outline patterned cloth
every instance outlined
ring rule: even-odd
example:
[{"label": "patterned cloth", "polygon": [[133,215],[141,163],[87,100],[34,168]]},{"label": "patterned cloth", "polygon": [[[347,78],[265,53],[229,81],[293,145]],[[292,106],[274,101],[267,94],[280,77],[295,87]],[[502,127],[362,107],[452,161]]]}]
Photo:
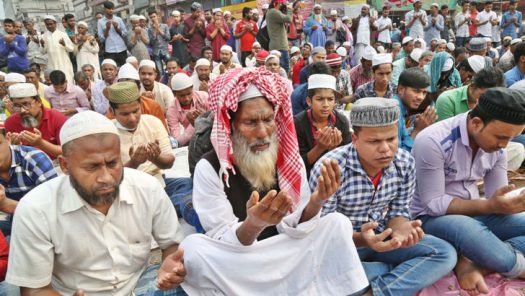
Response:
[{"label": "patterned cloth", "polygon": [[9,172],[9,179],[6,181],[0,178],[0,184],[5,187],[6,196],[11,199],[18,201],[28,192],[38,185],[57,176],[56,172],[49,157],[41,151],[33,147],[17,145],[11,145],[10,148],[12,156],[12,163]]},{"label": "patterned cloth", "polygon": [[324,159],[335,159],[341,167],[341,177],[342,183],[339,189],[325,203],[322,210],[322,215],[334,212],[342,213],[351,220],[355,231],[360,231],[361,226],[367,222],[376,221],[379,225],[376,231],[383,232],[386,228],[387,222],[392,218],[401,216],[410,219],[409,210],[409,205],[415,190],[415,162],[410,153],[402,149],[398,149],[396,156],[390,166],[383,170],[382,175],[376,190],[370,178],[362,167],[356,150],[352,144],[338,148],[326,154],[319,160],[311,171],[309,182],[311,190],[317,188],[317,179],[320,175],[321,164]]},{"label": "patterned cloth", "polygon": [[231,134],[231,119],[228,111],[236,112],[238,107],[238,100],[240,95],[245,92],[249,84],[255,85],[259,90],[274,107],[277,137],[279,142],[277,161],[278,180],[280,189],[288,193],[294,202],[293,211],[298,206],[300,201],[301,171],[304,166],[300,157],[297,138],[291,108],[290,93],[286,85],[278,75],[262,68],[240,68],[231,70],[215,79],[209,87],[209,95],[210,109],[215,113],[211,137],[211,141],[220,161],[220,167],[219,175],[224,177],[227,185],[228,183],[229,169],[235,174]]},{"label": "patterned cloth", "polygon": [[349,75],[350,73],[350,78],[352,89],[355,90],[360,86],[369,82],[373,80],[373,75],[370,75],[370,77],[367,77],[363,75],[363,71],[362,64],[360,64],[350,70]]},{"label": "patterned cloth", "polygon": [[391,82],[389,82],[389,84],[387,92],[382,96],[380,96],[375,93],[374,86],[374,80],[363,85],[356,89],[355,93],[354,93],[352,101],[354,102],[360,99],[367,97],[376,97],[393,98],[395,93],[396,93],[396,85]]}]

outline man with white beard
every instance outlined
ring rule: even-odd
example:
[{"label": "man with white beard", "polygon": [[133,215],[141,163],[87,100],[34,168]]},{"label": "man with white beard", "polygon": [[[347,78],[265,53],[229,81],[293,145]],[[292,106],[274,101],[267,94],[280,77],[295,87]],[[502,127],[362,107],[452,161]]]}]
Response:
[{"label": "man with white beard", "polygon": [[277,75],[263,68],[232,70],[216,79],[210,86],[210,103],[214,116],[211,138],[214,149],[203,156],[195,168],[193,198],[194,205],[207,235],[196,234],[188,237],[180,245],[185,251],[184,260],[187,273],[183,287],[189,295],[219,294],[224,295],[348,295],[366,289],[368,284],[351,238],[352,226],[348,219],[337,213],[320,218],[320,210],[324,203],[337,189],[341,181],[340,167],[330,160],[324,161],[319,183],[312,194],[309,189],[305,168],[300,158],[287,87]]}]

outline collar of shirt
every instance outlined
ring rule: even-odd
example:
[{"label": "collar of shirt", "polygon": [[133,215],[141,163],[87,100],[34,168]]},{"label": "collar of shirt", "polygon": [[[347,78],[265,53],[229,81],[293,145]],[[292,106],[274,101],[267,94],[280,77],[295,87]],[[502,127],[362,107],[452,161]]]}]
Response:
[{"label": "collar of shirt", "polygon": [[61,93],[57,93],[55,89],[52,85],[49,86],[51,94],[54,95],[58,96],[66,94],[71,93],[72,85],[69,83],[67,83],[66,89]]},{"label": "collar of shirt", "polygon": [[[470,149],[469,141],[469,137],[467,127],[468,116],[469,112],[465,112],[467,113],[461,114],[461,116],[459,126],[459,130],[461,141],[462,144]],[[441,144],[443,144],[446,140],[450,140],[446,138],[446,139],[443,140]],[[480,149],[481,153],[482,152],[484,151]]]}]

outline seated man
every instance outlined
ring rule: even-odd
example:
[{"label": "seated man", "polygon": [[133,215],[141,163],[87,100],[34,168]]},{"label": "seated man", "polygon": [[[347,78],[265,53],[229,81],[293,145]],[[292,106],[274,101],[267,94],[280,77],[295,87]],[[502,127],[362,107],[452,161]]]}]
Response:
[{"label": "seated man", "polygon": [[307,102],[310,109],[300,113],[294,118],[294,122],[297,135],[300,153],[306,168],[307,174],[309,177],[310,170],[319,158],[327,152],[339,146],[348,144],[350,141],[350,130],[348,118],[335,110],[336,100],[335,96],[336,88],[336,78],[331,75],[321,74],[312,74],[308,80],[308,93]]},{"label": "seated man", "polygon": [[[370,281],[370,291],[375,295],[413,295],[418,291],[432,284],[450,272],[456,264],[457,254],[447,242],[423,233],[420,220],[410,220],[409,208],[416,184],[414,160],[408,152],[397,147],[398,135],[399,108],[396,100],[381,98],[363,98],[352,105],[351,120],[354,130],[352,143],[334,150],[324,155],[313,168],[310,179],[310,189],[319,186],[319,177],[323,175],[323,163],[328,159],[335,159],[343,169],[341,186],[325,203],[322,210],[323,216],[337,211],[347,216],[354,227],[353,239]],[[377,261],[391,266],[378,265]]]},{"label": "seated man", "polygon": [[[439,122],[422,131],[416,138],[412,152],[415,159],[417,180],[416,193],[411,208],[412,217],[419,217],[423,222],[423,229],[428,233],[448,241],[457,249],[460,254],[456,271],[460,286],[472,294],[489,293],[483,275],[495,272],[509,278],[524,277],[525,271],[524,245],[525,214],[525,196],[524,192],[510,199],[505,194],[514,188],[508,185],[506,165],[506,153],[502,150],[510,141],[525,129],[525,94],[519,91],[497,87],[487,90],[480,98],[476,106],[470,111]],[[484,198],[480,198],[480,193],[477,186],[479,180],[484,180]]]},{"label": "seated man", "polygon": [[[157,286],[165,290],[174,288],[184,280],[185,270],[182,261],[182,250],[178,250],[178,243],[184,238],[169,199],[154,178],[142,172],[123,168],[120,156],[118,131],[112,122],[102,115],[92,111],[85,111],[75,115],[67,121],[60,133],[60,139],[64,153],[59,159],[62,171],[66,174],[38,186],[25,196],[18,205],[14,218],[7,277],[8,283],[21,287],[22,295],[131,295],[152,295]],[[162,265],[147,266],[153,239],[160,245],[164,259]],[[154,278],[158,268],[158,281],[144,280]]]},{"label": "seated man", "polygon": [[210,61],[206,59],[202,58],[197,61],[195,66],[195,70],[191,77],[193,81],[193,89],[196,91],[203,91],[208,92],[210,82],[218,76],[212,73],[211,72],[211,68]]},{"label": "seated man", "polygon": [[350,295],[367,287],[367,281],[351,238],[352,228],[349,220],[338,213],[319,219],[320,210],[325,200],[338,188],[340,180],[339,167],[333,162],[325,161],[320,185],[310,194],[305,170],[299,155],[289,102],[289,95],[282,81],[274,79],[275,75],[262,68],[232,69],[228,74],[219,76],[210,88],[212,110],[215,116],[211,139],[214,149],[203,156],[195,170],[194,205],[206,231],[206,235],[197,234],[188,236],[181,245],[185,252],[184,258],[187,274],[183,287],[190,295],[217,293],[228,295],[294,295],[305,294],[336,295]]},{"label": "seated man", "polygon": [[[115,117],[113,121],[117,127],[120,138],[120,155],[125,166],[145,172],[155,177],[165,190],[177,210],[179,217],[183,217],[186,206],[191,201],[192,183],[191,178],[166,178],[162,170],[171,168],[175,160],[168,134],[166,130],[158,118],[150,115],[142,114],[139,101],[140,95],[134,82],[118,82],[108,88],[108,97],[112,111]],[[188,218],[188,223],[200,229],[200,225]],[[194,213],[188,213],[194,217]]]},{"label": "seated man", "polygon": [[29,83],[19,83],[9,87],[9,94],[13,107],[15,113],[6,120],[5,125],[8,137],[13,145],[23,145],[32,146],[41,150],[47,154],[51,159],[55,159],[58,155],[62,154],[59,135],[62,126],[68,118],[55,109],[49,109],[44,107],[34,85]]},{"label": "seated man", "polygon": [[[435,108],[432,106],[427,107],[424,112],[418,114],[414,114],[423,102],[427,93],[427,89],[430,84],[430,77],[421,69],[416,67],[405,70],[401,73],[398,83],[398,94],[393,97],[398,100],[400,109],[400,116],[398,126],[398,146],[403,149],[410,152],[413,145],[413,141],[419,132],[435,122],[437,118]],[[411,54],[412,54],[419,49],[414,49]]]},{"label": "seated man", "polygon": [[195,129],[194,130],[195,119],[200,115],[208,110],[208,92],[196,91],[193,88],[193,80],[185,74],[179,73],[174,76],[171,82],[173,93],[176,99],[168,110],[167,115],[168,123],[170,134],[177,142],[178,147],[187,146],[194,133]]},{"label": "seated man", "polygon": [[76,113],[87,110],[91,108],[89,100],[88,100],[85,92],[78,86],[68,82],[64,73],[59,70],[55,70],[50,73],[50,78],[52,85],[47,87],[45,90],[45,97],[51,104],[52,108],[61,112],[66,116],[70,116]]},{"label": "seated man", "polygon": [[485,67],[485,61],[483,57],[476,55],[466,58],[457,65],[457,69],[460,75],[462,84],[465,86],[471,83],[473,76]]},{"label": "seated man", "polygon": [[[166,119],[163,111],[159,104],[154,100],[147,97],[141,95],[139,99],[141,111],[141,114],[146,114],[151,115],[157,117],[163,124],[168,131]],[[136,83],[138,88],[140,88],[140,80],[138,72],[133,65],[126,63],[119,70],[117,78],[118,82],[130,81]],[[114,116],[112,108],[109,108],[106,116],[110,119],[114,119]]]},{"label": "seated man", "polygon": [[353,102],[365,97],[377,97],[392,98],[396,92],[396,86],[391,82],[392,68],[393,70],[392,61],[392,56],[389,54],[377,54],[373,56],[372,65],[372,69],[373,77],[372,81],[366,83],[358,87],[355,91],[352,98]]},{"label": "seated man", "polygon": [[6,118],[10,116],[13,113],[15,113],[12,108],[12,103],[10,99],[7,91],[10,86],[19,83],[33,83],[38,93],[43,106],[47,108],[51,108],[51,104],[45,99],[43,95],[40,94],[39,89],[30,79],[23,75],[18,73],[10,73],[6,75],[4,80],[2,84],[0,79],[0,83],[4,86],[2,87],[5,88],[6,94],[3,98],[3,101],[5,105],[5,109],[4,110]]},{"label": "seated man", "polygon": [[109,108],[109,103],[104,93],[104,89],[117,81],[117,77],[118,69],[117,65],[115,61],[111,59],[104,59],[101,64],[102,79],[95,82],[95,84],[93,87],[92,98],[91,102],[95,111],[101,114],[106,114]]},{"label": "seated man", "polygon": [[220,61],[222,62],[213,67],[212,73],[218,76],[227,72],[233,69],[243,67],[239,64],[233,62],[233,48],[227,45],[223,45],[220,49]]},{"label": "seated man", "polygon": [[173,76],[178,73],[183,73],[189,76],[190,76],[188,72],[185,71],[180,67],[178,59],[176,57],[172,57],[167,60],[166,65],[166,72],[161,77],[159,81],[159,82],[168,86]]},{"label": "seated man", "polygon": [[31,190],[38,185],[58,176],[51,161],[47,155],[41,151],[32,147],[17,145],[10,145],[10,142],[6,135],[5,127],[0,122],[0,212],[10,214],[5,220],[0,221],[0,228],[5,236],[9,236],[11,233],[12,215],[16,208],[19,200],[23,197]]},{"label": "seated man", "polygon": [[141,95],[147,97],[156,101],[161,107],[164,113],[166,113],[169,107],[173,104],[174,100],[173,94],[168,86],[156,81],[157,73],[155,62],[151,60],[142,60],[139,67],[139,74],[142,85],[141,90],[140,88]]},{"label": "seated man", "polygon": [[[292,111],[294,116],[309,108],[306,100],[308,96],[308,81],[304,82],[306,83],[301,84],[295,88],[291,94]],[[331,69],[325,62],[321,61],[313,64],[309,73],[309,75],[319,74],[323,74],[330,75],[331,73]]]},{"label": "seated man", "polygon": [[419,67],[419,61],[423,53],[423,49],[416,48],[411,51],[411,53],[404,58],[393,62],[393,67],[392,76],[391,80],[393,84],[397,85],[401,74],[405,69],[407,69],[415,67]]}]

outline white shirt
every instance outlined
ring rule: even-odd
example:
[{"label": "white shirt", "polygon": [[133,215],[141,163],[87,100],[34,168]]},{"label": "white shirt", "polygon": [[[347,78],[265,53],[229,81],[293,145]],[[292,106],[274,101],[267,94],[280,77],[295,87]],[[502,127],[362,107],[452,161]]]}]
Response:
[{"label": "white shirt", "polygon": [[490,22],[490,20],[495,19],[497,19],[497,14],[493,11],[487,12],[484,10],[480,12],[479,12],[476,18],[477,21],[481,23],[486,22],[484,21],[489,21],[485,24],[477,27],[477,33],[482,35],[485,37],[491,37],[492,39],[492,25]]},{"label": "white shirt", "polygon": [[370,45],[370,29],[369,18],[370,17],[366,16],[365,17],[361,16],[360,18],[358,30],[357,35],[356,44],[362,43],[360,44]]},{"label": "white shirt", "polygon": [[492,42],[501,42],[501,30],[500,25],[502,16],[497,16],[498,23],[496,25],[492,26]]},{"label": "white shirt", "polygon": [[470,14],[467,12],[465,13],[458,13],[455,17],[455,23],[457,27],[456,36],[459,37],[468,37],[469,35],[469,29],[468,22],[466,22],[462,25],[458,27],[458,25],[464,21],[466,19],[470,18]]},{"label": "white shirt", "polygon": [[67,175],[60,176],[38,186],[26,195],[19,203],[14,218],[8,269],[6,280],[10,283],[20,287],[39,288],[50,284],[62,295],[72,295],[79,287],[91,296],[114,294],[119,295],[130,295],[135,287],[140,276],[148,263],[152,240],[156,241],[162,250],[179,243],[183,237],[173,205],[163,189],[153,177],[136,170],[125,168],[119,196],[113,203],[106,216],[96,210],[80,197],[72,186]]},{"label": "white shirt", "polygon": [[[375,23],[376,27],[380,30],[388,26],[392,26],[392,22],[390,18],[381,16]],[[386,29],[378,34],[378,41],[385,43],[391,43],[391,39],[390,30],[392,29]]]},{"label": "white shirt", "polygon": [[424,26],[423,21],[426,21],[427,17],[427,13],[423,10],[418,10],[420,11],[416,12],[413,10],[408,12],[405,16],[405,23],[408,25],[416,15],[422,15],[421,19],[417,19],[409,29],[410,29],[410,34],[409,36],[415,39],[416,38],[424,38],[425,34],[424,33]]}]

